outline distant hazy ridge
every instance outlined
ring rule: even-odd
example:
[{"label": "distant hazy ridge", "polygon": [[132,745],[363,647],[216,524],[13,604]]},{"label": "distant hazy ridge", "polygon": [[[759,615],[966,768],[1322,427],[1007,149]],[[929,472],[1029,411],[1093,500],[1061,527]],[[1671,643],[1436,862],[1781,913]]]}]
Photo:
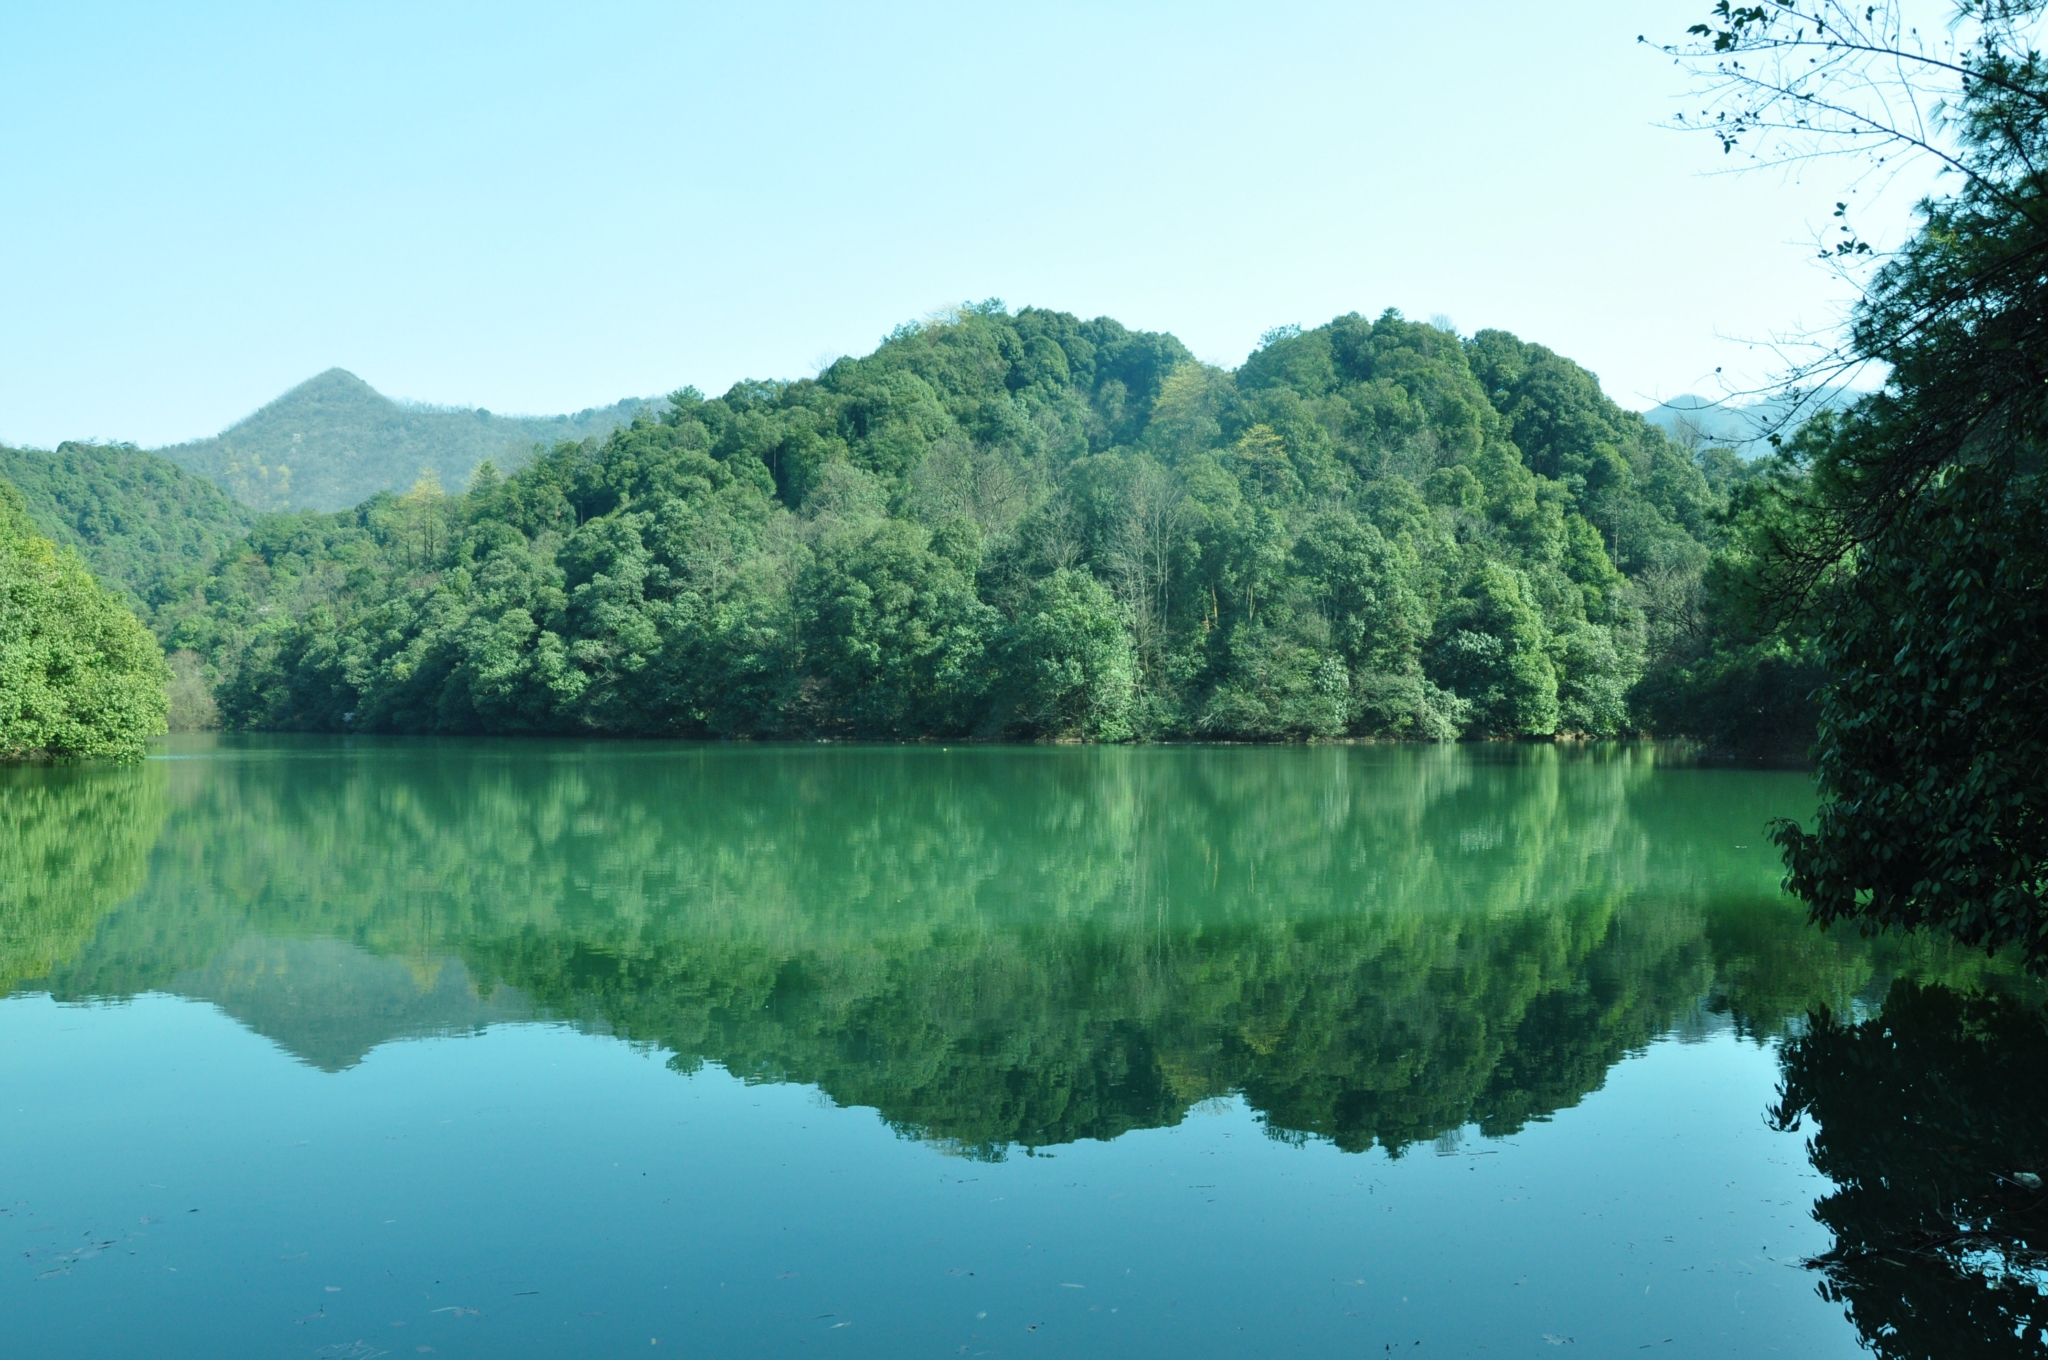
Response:
[{"label": "distant hazy ridge", "polygon": [[1807,418],[1822,410],[1844,410],[1863,393],[1847,387],[1829,385],[1807,395],[1796,405],[1786,396],[1712,399],[1690,394],[1675,397],[1642,413],[1644,418],[1683,444],[1714,445],[1731,448],[1749,459],[1770,451],[1769,436],[1789,437]]},{"label": "distant hazy ridge", "polygon": [[524,417],[497,415],[487,410],[425,406],[393,401],[345,370],[334,367],[301,384],[217,436],[159,450],[164,457],[214,482],[248,507],[263,511],[308,508],[329,511],[352,507],[381,490],[407,488],[429,470],[452,492],[463,488],[476,466],[489,459],[502,471],[524,464],[535,445],[599,437],[664,403],[635,398],[569,415]]}]

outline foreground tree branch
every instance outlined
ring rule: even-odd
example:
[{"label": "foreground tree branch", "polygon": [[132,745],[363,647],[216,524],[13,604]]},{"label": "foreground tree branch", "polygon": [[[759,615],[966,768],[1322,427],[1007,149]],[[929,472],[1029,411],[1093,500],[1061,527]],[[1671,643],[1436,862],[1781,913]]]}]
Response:
[{"label": "foreground tree branch", "polygon": [[1896,251],[1880,256],[1846,227],[1827,255],[1872,259],[1850,327],[1822,365],[1874,364],[1889,375],[1883,389],[1794,440],[1793,455],[1807,475],[1794,536],[1766,545],[1759,592],[1784,607],[1831,583],[1818,633],[1832,681],[1822,690],[1817,765],[1823,804],[1810,830],[1789,821],[1776,825],[1792,888],[1821,922],[1853,918],[1869,928],[1934,929],[1987,949],[2018,948],[2032,968],[2048,970],[2048,518],[2044,516],[2043,450],[2048,421],[2048,78],[2038,47],[2044,0],[1961,0],[1942,34],[1931,38],[1906,21],[1902,5],[1723,3],[1668,52],[1693,70],[1707,103],[1689,122],[1765,164],[1834,153],[1864,157],[1866,174],[1893,174],[1903,159],[1933,158],[1944,190],[1919,203],[1920,229]]}]

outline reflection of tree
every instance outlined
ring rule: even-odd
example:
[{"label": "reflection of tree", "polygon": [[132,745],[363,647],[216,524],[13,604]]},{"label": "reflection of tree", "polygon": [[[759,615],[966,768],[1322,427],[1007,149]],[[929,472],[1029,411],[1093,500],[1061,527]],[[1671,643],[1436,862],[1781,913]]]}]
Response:
[{"label": "reflection of tree", "polygon": [[[1176,1122],[1195,1101],[1241,1090],[1278,1134],[1397,1148],[1467,1123],[1502,1132],[1579,1100],[1621,1055],[1717,997],[1758,1029],[1860,986],[1870,967],[1854,942],[1802,947],[1799,913],[1768,896],[1778,871],[1755,829],[1786,802],[1773,777],[1657,771],[1647,749],[1453,748],[930,750],[229,741],[233,758],[172,766],[179,813],[164,834],[150,888],[52,981],[60,995],[123,995],[196,977],[248,937],[338,939],[429,974],[452,954],[482,989],[506,982],[541,1010],[759,1079],[813,1081],[840,1102],[872,1106],[905,1131],[991,1152]],[[348,1042],[313,1046],[302,1014],[293,1030],[301,1051],[361,1052],[364,1016],[335,1012]],[[1723,929],[1721,902],[1748,902],[1738,930]],[[238,1013],[269,1014],[252,994]]]},{"label": "reflection of tree", "polygon": [[1241,1089],[1276,1131],[1326,1137],[1347,1148],[1403,1145],[1476,1120],[1499,1132],[1581,1098],[1627,1048],[1648,1040],[1708,982],[1696,927],[1660,958],[1629,956],[1640,927],[1597,907],[1499,924],[1449,920],[1436,932],[1377,916],[1166,934],[1088,927],[926,936],[915,950],[836,948],[772,957],[752,948],[685,940],[644,963],[524,942],[470,963],[513,981],[532,998],[694,1058],[710,1057],[751,1078],[816,1082],[841,1102],[874,1106],[905,1131],[981,1148],[1061,1142],[1176,1122],[1195,1101]]},{"label": "reflection of tree", "polygon": [[1819,1013],[1808,1032],[1785,1044],[1783,1097],[1772,1118],[1782,1127],[1795,1128],[1809,1116],[1818,1126],[1808,1146],[1815,1167],[1840,1187],[1817,1204],[1814,1215],[1835,1234],[1835,1247],[1817,1260],[1826,1296],[1843,1304],[1871,1350],[1883,1357],[2038,1356],[2048,1352],[2048,1185],[2048,1093],[2039,1076],[2048,1066],[2048,1025],[2037,1003],[1908,982],[1895,983],[1878,1014],[1857,1024]]},{"label": "reflection of tree", "polygon": [[1801,1019],[1813,1009],[1841,1010],[1854,1006],[1859,996],[1875,1002],[1894,978],[1906,977],[1964,988],[2011,985],[2018,974],[2011,957],[1995,959],[1946,939],[1924,935],[1887,934],[1863,939],[1851,928],[1787,929],[1787,902],[1782,896],[1732,895],[1717,904],[1706,924],[1717,966],[1715,989],[1707,1008],[1730,1016],[1740,1032],[1760,1038],[1781,1032],[1788,1019]]},{"label": "reflection of tree", "polygon": [[0,997],[22,981],[41,978],[77,955],[104,914],[142,885],[150,849],[164,821],[167,808],[162,770],[147,766],[0,770]]}]

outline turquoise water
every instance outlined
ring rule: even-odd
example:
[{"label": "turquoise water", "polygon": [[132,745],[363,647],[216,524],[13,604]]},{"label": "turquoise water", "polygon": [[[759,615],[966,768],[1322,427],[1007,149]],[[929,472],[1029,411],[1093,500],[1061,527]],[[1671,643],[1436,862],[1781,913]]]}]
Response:
[{"label": "turquoise water", "polygon": [[0,1247],[0,1311],[14,1355],[587,1356],[622,1354],[1096,1355],[1463,1354],[1855,1355],[1875,1305],[1825,1297],[1807,1260],[1835,1244],[1814,1206],[1838,1190],[1773,1110],[1786,1046],[1814,1007],[1874,1015],[1897,977],[1996,983],[1974,959],[1814,933],[1780,895],[1763,821],[1811,806],[1804,774],[1692,768],[1648,747],[991,749],[178,739],[138,770],[15,770],[0,783]]}]

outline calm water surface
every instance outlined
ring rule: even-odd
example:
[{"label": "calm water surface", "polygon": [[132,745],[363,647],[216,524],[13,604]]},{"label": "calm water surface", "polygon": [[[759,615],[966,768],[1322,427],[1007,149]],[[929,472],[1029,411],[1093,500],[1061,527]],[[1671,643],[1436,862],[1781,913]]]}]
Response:
[{"label": "calm water surface", "polygon": [[1764,820],[1810,809],[1806,775],[1688,768],[1647,747],[1029,750],[182,739],[137,770],[23,770],[0,776],[0,1317],[10,1356],[1103,1355],[1673,1355],[2036,1354],[2037,1289],[2021,1270],[1867,1251],[1808,1266],[1894,1209],[1844,1108],[1893,1136],[1910,1081],[1850,1088],[1811,1044],[1812,1008],[1900,1035],[1951,988],[2013,991],[1993,968],[1923,947],[1814,934],[1780,893]]}]

